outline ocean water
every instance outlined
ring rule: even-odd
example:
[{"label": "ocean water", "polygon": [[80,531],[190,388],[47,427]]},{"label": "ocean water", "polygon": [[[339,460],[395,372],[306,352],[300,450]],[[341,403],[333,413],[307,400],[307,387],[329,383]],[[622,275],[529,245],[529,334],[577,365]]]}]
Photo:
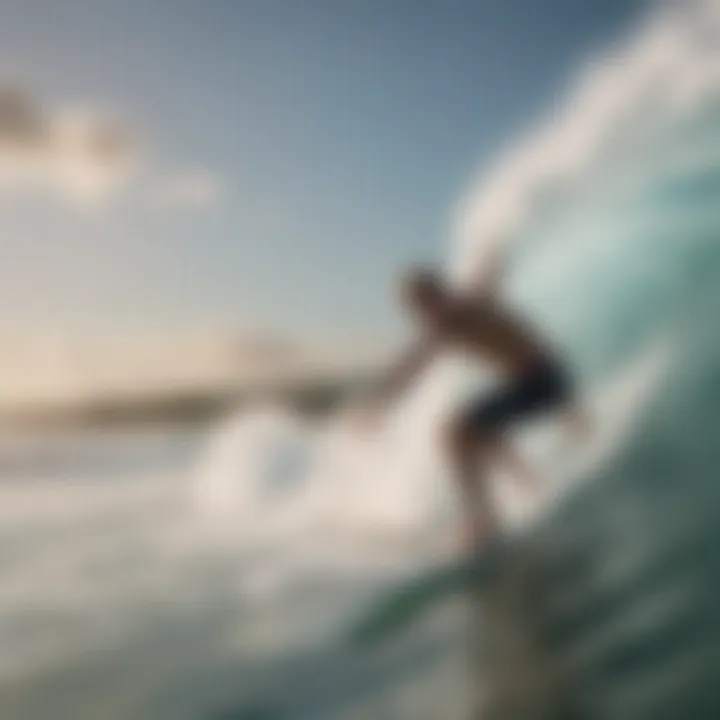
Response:
[{"label": "ocean water", "polygon": [[[559,669],[579,717],[615,720],[709,719],[720,717],[720,529],[719,447],[720,349],[717,330],[720,290],[720,4],[709,1],[659,5],[602,56],[582,68],[562,101],[473,186],[460,203],[447,267],[460,284],[485,263],[494,243],[505,244],[512,257],[506,298],[531,317],[568,357],[593,420],[593,434],[581,448],[565,448],[561,429],[552,424],[523,428],[516,441],[547,480],[538,496],[513,492],[503,477],[493,478],[504,520],[522,533],[533,577],[522,622],[541,644],[543,660]],[[446,555],[457,511],[437,439],[437,425],[466,390],[489,380],[450,360],[437,364],[376,438],[357,437],[342,416],[311,426],[278,408],[257,409],[206,432],[70,436],[57,439],[5,439],[0,452],[0,685],[3,719],[153,718],[464,718],[486,678],[468,671],[467,609],[462,598],[451,599],[412,632],[372,653],[340,645],[343,628],[377,593]],[[538,707],[536,717],[560,717]]]},{"label": "ocean water", "polygon": [[355,564],[342,572],[317,562],[284,578],[282,586],[248,582],[256,567],[272,566],[275,557],[287,557],[291,549],[266,556],[258,543],[243,542],[225,526],[219,530],[197,506],[198,462],[204,457],[210,431],[182,432],[72,433],[62,437],[5,439],[0,454],[0,537],[0,628],[3,640],[0,652],[0,687],[3,719],[16,720],[103,718],[163,719],[313,717],[362,717],[368,712],[433,718],[447,702],[429,692],[426,679],[433,676],[445,689],[462,681],[462,665],[452,641],[458,626],[446,617],[410,640],[371,654],[348,651],[337,639],[345,626],[396,574],[387,567]]}]

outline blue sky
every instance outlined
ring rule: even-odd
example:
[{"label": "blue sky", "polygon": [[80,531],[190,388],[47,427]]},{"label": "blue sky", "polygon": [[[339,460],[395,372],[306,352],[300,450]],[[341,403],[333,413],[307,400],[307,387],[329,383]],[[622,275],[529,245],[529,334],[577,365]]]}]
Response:
[{"label": "blue sky", "polygon": [[[0,199],[0,327],[133,329],[213,325],[264,328],[298,337],[375,342],[394,335],[399,321],[391,283],[401,264],[416,259],[440,259],[446,255],[452,206],[473,176],[547,109],[583,59],[629,23],[639,7],[629,0],[140,0],[25,0],[0,6],[0,74],[29,91],[51,113],[80,104],[116,116],[143,158],[142,167],[123,190],[88,209],[38,192]],[[201,176],[220,190],[207,202],[156,202],[170,187]]]}]

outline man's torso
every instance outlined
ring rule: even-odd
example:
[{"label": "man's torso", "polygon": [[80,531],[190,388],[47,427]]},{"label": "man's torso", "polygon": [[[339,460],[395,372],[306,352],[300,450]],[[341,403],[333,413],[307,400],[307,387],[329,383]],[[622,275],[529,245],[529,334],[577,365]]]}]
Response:
[{"label": "man's torso", "polygon": [[440,343],[490,362],[500,371],[515,376],[524,374],[544,365],[550,365],[555,362],[550,352],[540,341],[521,321],[505,308],[488,299],[459,298],[440,327],[435,329]]}]

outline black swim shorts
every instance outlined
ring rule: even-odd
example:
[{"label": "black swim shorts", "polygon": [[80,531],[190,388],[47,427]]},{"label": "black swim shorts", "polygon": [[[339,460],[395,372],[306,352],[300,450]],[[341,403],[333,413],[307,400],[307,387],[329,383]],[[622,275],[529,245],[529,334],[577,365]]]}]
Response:
[{"label": "black swim shorts", "polygon": [[463,414],[464,422],[473,427],[502,430],[511,423],[558,409],[569,403],[572,394],[570,378],[560,365],[547,363],[532,369],[488,396],[484,395],[470,403]]}]

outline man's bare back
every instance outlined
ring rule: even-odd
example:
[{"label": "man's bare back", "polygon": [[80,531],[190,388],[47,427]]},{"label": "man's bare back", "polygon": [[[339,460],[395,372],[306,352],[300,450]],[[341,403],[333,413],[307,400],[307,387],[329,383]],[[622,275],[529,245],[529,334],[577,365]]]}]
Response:
[{"label": "man's bare back", "polygon": [[551,354],[541,344],[538,338],[516,317],[489,297],[459,296],[449,297],[447,314],[439,318],[433,334],[438,346],[446,346],[457,349],[490,363],[504,374],[513,377],[541,364],[551,363]]}]

